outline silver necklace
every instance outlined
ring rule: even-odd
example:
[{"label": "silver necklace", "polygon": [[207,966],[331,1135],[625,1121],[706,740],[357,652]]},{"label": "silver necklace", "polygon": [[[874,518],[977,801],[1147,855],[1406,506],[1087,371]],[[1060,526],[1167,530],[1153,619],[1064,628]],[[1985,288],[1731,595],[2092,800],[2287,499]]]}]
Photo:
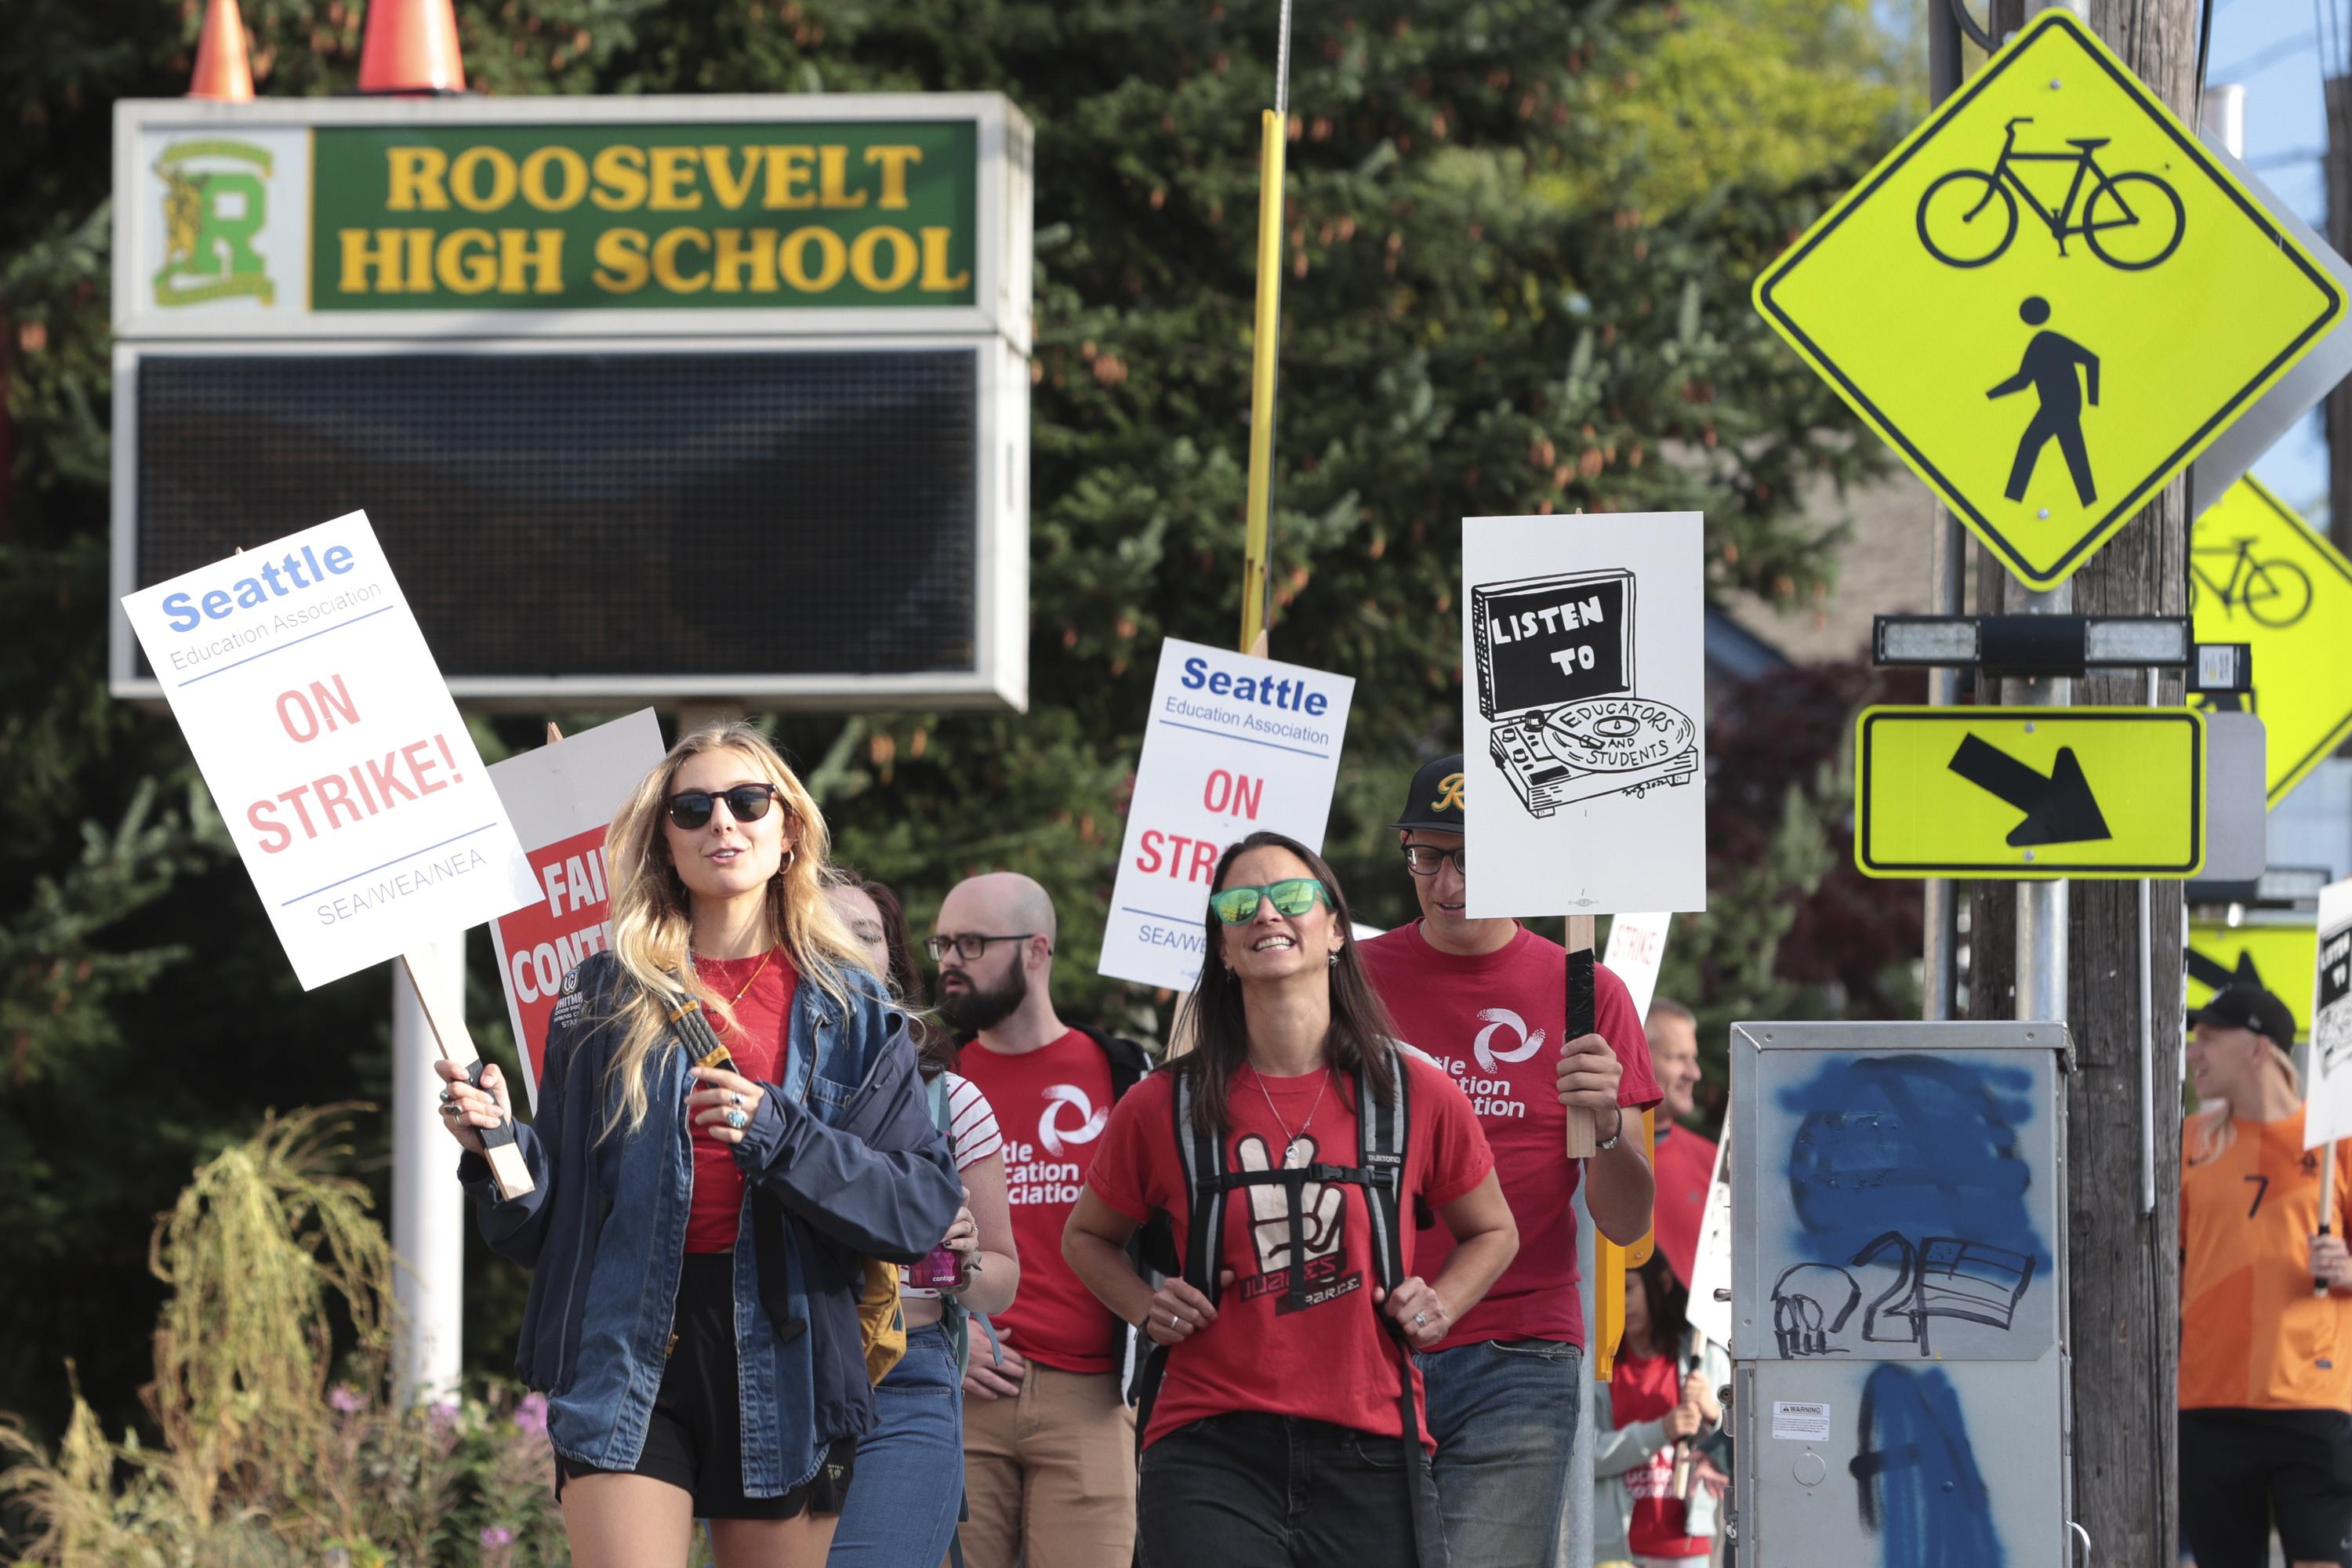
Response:
[{"label": "silver necklace", "polygon": [[1283,1132],[1285,1140],[1284,1164],[1289,1165],[1292,1152],[1305,1137],[1328,1088],[1332,1074],[1327,1063],[1316,1100],[1297,1134],[1291,1133],[1266,1089],[1265,1075],[1252,1069],[1270,1113]]}]

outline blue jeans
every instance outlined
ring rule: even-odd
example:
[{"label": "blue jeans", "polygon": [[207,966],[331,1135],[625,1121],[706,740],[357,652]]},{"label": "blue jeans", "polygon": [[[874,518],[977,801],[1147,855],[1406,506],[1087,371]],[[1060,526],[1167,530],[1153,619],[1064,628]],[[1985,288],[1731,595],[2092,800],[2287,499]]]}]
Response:
[{"label": "blue jeans", "polygon": [[909,1331],[906,1355],[874,1390],[877,1425],[857,1444],[855,1473],[828,1556],[828,1568],[940,1568],[955,1531],[963,1493],[961,1375],[946,1332],[936,1324]]},{"label": "blue jeans", "polygon": [[1433,1469],[1450,1556],[1463,1565],[1549,1564],[1570,1505],[1570,1464],[1584,1388],[1581,1350],[1572,1343],[1545,1341],[1478,1342],[1422,1356],[1429,1426],[1437,1446]]}]

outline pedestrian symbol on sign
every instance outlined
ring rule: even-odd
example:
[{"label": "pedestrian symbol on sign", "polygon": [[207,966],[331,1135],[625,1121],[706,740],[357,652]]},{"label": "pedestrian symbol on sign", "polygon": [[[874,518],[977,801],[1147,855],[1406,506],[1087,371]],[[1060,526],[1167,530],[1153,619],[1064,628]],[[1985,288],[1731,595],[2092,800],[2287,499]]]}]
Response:
[{"label": "pedestrian symbol on sign", "polygon": [[[2033,386],[2040,403],[2017,447],[2005,494],[2011,502],[2022,500],[2042,448],[2053,439],[2058,441],[2081,503],[2087,507],[2096,500],[2082,423],[2084,391],[2077,385],[2076,366],[2081,365],[2086,377],[2088,404],[2095,407],[2099,401],[2099,362],[2097,356],[2058,331],[2038,331],[2029,344],[2016,374],[1990,389],[1986,397],[1995,400]],[[2027,324],[2039,327],[2051,318],[2051,307],[2039,296],[2024,300],[2018,313]]]}]

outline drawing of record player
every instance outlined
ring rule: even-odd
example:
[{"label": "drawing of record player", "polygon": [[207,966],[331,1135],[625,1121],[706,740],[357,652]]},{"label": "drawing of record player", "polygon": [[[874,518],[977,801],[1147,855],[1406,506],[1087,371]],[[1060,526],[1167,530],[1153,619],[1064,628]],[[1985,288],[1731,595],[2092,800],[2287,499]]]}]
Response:
[{"label": "drawing of record player", "polygon": [[1475,586],[1470,591],[1479,709],[1490,724],[1489,752],[1532,816],[1544,819],[1564,805],[1615,793],[1641,796],[1655,786],[1686,784],[1697,770],[1694,720],[1673,707],[1634,694],[1635,574],[1623,569],[1559,574]]}]

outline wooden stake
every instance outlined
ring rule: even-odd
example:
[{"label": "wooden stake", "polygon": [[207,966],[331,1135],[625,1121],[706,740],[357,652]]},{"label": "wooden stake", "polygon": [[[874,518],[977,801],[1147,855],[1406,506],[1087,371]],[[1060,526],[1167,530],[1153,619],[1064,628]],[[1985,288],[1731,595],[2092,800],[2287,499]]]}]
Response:
[{"label": "wooden stake", "polygon": [[[2323,1145],[2320,1163],[2319,1219],[2318,1234],[2322,1237],[2332,1235],[2335,1206],[2333,1200],[2335,1150],[2332,1140]],[[2314,1296],[2326,1297],[2330,1288],[2326,1280],[2314,1278]]]},{"label": "wooden stake", "polygon": [[[443,990],[432,982],[437,978],[436,960],[430,949],[420,949],[403,955],[399,961],[415,994],[438,1046],[441,1058],[466,1067],[478,1085],[480,1059],[459,1009],[446,1006]],[[517,1142],[511,1118],[496,1128],[478,1129],[496,1184],[502,1198],[511,1199],[532,1192],[536,1188]]]},{"label": "wooden stake", "polygon": [[[1567,1037],[1571,1040],[1594,1032],[1595,1024],[1593,916],[1569,916],[1567,921]],[[1570,1160],[1590,1160],[1597,1152],[1597,1128],[1589,1108],[1567,1107],[1565,1152]]]}]

